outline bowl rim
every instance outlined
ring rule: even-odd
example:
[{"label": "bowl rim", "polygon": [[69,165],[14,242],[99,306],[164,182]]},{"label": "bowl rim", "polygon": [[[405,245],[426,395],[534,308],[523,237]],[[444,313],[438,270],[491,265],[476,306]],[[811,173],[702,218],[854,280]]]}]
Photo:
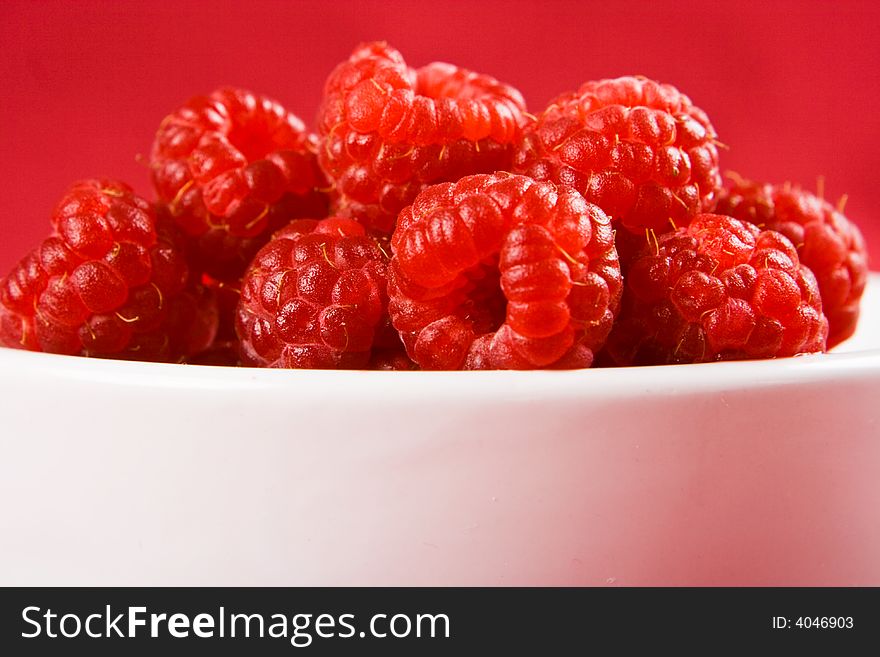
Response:
[{"label": "bowl rim", "polygon": [[861,380],[875,380],[880,393],[880,349],[839,353],[812,354],[788,358],[691,364],[569,370],[509,371],[500,370],[471,372],[449,371],[374,371],[290,370],[122,361],[47,354],[0,348],[0,386],[17,387],[24,376],[32,384],[45,384],[49,391],[53,385],[109,385],[119,388],[245,392],[249,390],[278,393],[301,400],[320,399],[332,395],[343,403],[347,397],[380,402],[411,400],[505,398],[530,399],[534,398],[635,397],[650,394],[714,393],[724,391]]},{"label": "bowl rim", "polygon": [[41,353],[0,347],[0,384],[14,390],[17,382],[41,383],[40,377],[77,384],[101,382],[119,386],[200,390],[273,390],[288,396],[295,390],[297,399],[315,399],[340,394],[380,402],[425,398],[428,390],[432,399],[492,398],[505,397],[525,398],[631,397],[647,394],[673,394],[722,391],[860,379],[875,379],[880,393],[880,335],[874,336],[880,316],[880,271],[869,275],[869,300],[871,320],[859,330],[871,331],[871,347],[850,350],[845,342],[841,351],[774,359],[671,365],[593,368],[577,370],[405,371],[336,370],[293,370],[128,361]]}]

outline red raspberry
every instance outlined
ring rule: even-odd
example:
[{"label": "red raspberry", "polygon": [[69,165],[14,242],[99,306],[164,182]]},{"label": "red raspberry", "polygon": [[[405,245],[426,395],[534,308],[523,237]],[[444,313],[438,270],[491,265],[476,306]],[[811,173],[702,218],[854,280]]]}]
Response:
[{"label": "red raspberry", "polygon": [[192,365],[203,365],[214,366],[235,367],[240,366],[239,345],[238,339],[234,343],[226,342],[220,342],[216,340],[209,348],[193,357],[186,359],[185,363]]},{"label": "red raspberry", "polygon": [[240,298],[240,283],[227,283],[203,274],[201,278],[201,285],[213,295],[216,300],[218,318],[216,336],[210,347],[196,356],[185,360],[187,364],[236,366],[240,365],[240,343],[235,328],[237,313],[237,309]]},{"label": "red raspberry", "polygon": [[860,232],[835,206],[808,192],[793,185],[774,185],[752,182],[736,177],[731,187],[721,192],[717,211],[783,234],[795,245],[801,262],[815,274],[821,294],[823,309],[829,323],[828,348],[833,347],[852,335],[858,322],[860,300],[866,284],[868,270],[866,244]]},{"label": "red raspberry", "polygon": [[[237,310],[240,298],[240,283],[229,283],[218,280],[204,274],[201,281],[202,285],[211,290],[216,297],[218,306],[219,322],[217,334],[217,341],[221,343],[238,343],[238,338],[235,327],[237,314]],[[234,352],[238,352],[237,345]]]},{"label": "red raspberry", "polygon": [[373,231],[390,235],[399,212],[428,184],[455,180],[469,174],[510,168],[515,141],[519,141],[525,103],[519,91],[490,77],[442,63],[433,63],[415,71],[406,65],[400,53],[383,42],[360,45],[347,60],[336,67],[327,80],[319,119],[320,147],[318,155],[322,168],[335,183],[338,198],[336,212],[356,218]]},{"label": "red raspberry", "polygon": [[572,186],[611,216],[616,225],[643,236],[648,229],[665,233],[676,225],[686,225],[692,216],[711,207],[720,184],[716,134],[706,114],[673,86],[638,77],[623,77],[584,83],[577,92],[561,95],[528,127],[515,157],[514,170],[534,178]]},{"label": "red raspberry", "polygon": [[206,97],[196,96],[161,122],[153,145],[151,163],[153,179],[158,195],[195,246],[193,257],[199,268],[220,279],[237,281],[258,249],[267,242],[272,232],[297,217],[326,215],[328,201],[326,195],[319,190],[327,184],[319,169],[315,155],[317,138],[307,133],[303,122],[274,101],[239,89],[223,88]]},{"label": "red raspberry", "polygon": [[392,349],[375,349],[370,360],[369,369],[374,370],[397,371],[406,371],[417,370],[418,366],[408,357],[404,347],[401,344],[398,348]]},{"label": "red raspberry", "polygon": [[390,313],[412,359],[425,369],[522,369],[546,367],[590,367],[594,352],[604,343],[619,303],[622,282],[608,216],[573,190],[500,172],[493,175],[476,175],[427,188],[401,214],[392,241],[393,256],[389,270]]},{"label": "red raspberry", "polygon": [[621,313],[607,342],[607,352],[618,365],[684,363],[778,357],[825,350],[828,327],[815,278],[809,269],[800,265],[794,246],[780,233],[761,230],[751,224],[722,215],[700,214],[687,226],[661,236],[651,247],[645,247],[629,268]]},{"label": "red raspberry", "polygon": [[334,217],[322,220],[297,220],[274,235],[271,241],[259,252],[243,280],[236,327],[241,340],[241,358],[244,365],[296,368],[366,368],[376,336],[381,327],[387,311],[386,280],[386,258],[376,241],[366,236],[363,226],[352,220]]},{"label": "red raspberry", "polygon": [[218,326],[218,308],[216,296],[213,291],[200,285],[189,285],[182,292],[168,301],[167,316],[157,330],[134,335],[126,353],[114,357],[164,362],[187,362],[200,356],[214,345]]},{"label": "red raspberry", "polygon": [[3,309],[0,341],[8,346],[48,352],[146,360],[174,360],[205,348],[211,342],[216,326],[216,311],[210,298],[203,298],[196,291],[184,290],[189,274],[174,226],[157,226],[154,210],[125,184],[110,180],[89,180],[75,184],[55,209],[52,217],[53,233],[21,261],[0,284],[0,305]]}]

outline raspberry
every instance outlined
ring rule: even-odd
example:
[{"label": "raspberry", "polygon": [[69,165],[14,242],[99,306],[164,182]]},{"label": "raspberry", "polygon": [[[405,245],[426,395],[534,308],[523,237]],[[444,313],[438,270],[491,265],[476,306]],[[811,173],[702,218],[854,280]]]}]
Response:
[{"label": "raspberry", "polygon": [[586,202],[576,191],[506,173],[468,176],[455,183],[445,183],[427,188],[401,214],[392,241],[393,256],[389,270],[390,315],[412,359],[424,369],[521,369],[545,367],[587,367],[609,332],[620,299],[621,281],[610,221],[600,208]]},{"label": "raspberry", "polygon": [[162,121],[153,144],[151,162],[154,184],[160,199],[189,237],[193,247],[193,263],[201,270],[223,280],[238,280],[255,253],[271,236],[272,232],[298,217],[325,216],[328,204],[327,196],[319,190],[327,185],[315,158],[316,137],[307,133],[303,122],[274,101],[240,89],[222,88],[205,97],[195,97]]},{"label": "raspberry", "polygon": [[397,371],[407,371],[419,369],[418,367],[408,356],[402,344],[399,348],[393,349],[375,349],[370,360],[369,369],[374,370]]},{"label": "raspberry", "polygon": [[324,220],[296,220],[277,233],[257,255],[243,281],[236,326],[241,340],[241,358],[244,365],[296,368],[366,368],[376,336],[381,329],[387,308],[386,283],[386,258],[376,241],[366,236],[363,226],[350,219],[332,217]]},{"label": "raspberry", "polygon": [[53,233],[19,263],[0,284],[0,340],[7,346],[57,353],[148,360],[176,360],[205,348],[211,342],[216,326],[216,309],[210,296],[186,287],[188,271],[174,226],[157,224],[153,208],[123,183],[110,180],[88,180],[75,184],[56,207],[52,216]]},{"label": "raspberry", "polygon": [[231,342],[221,342],[216,341],[207,349],[190,358],[186,359],[184,362],[191,365],[201,365],[235,367],[240,365],[239,348],[239,344],[238,340]]},{"label": "raspberry", "polygon": [[825,350],[828,327],[816,281],[809,269],[800,265],[794,245],[780,233],[762,230],[748,223],[723,215],[700,214],[687,226],[659,237],[651,247],[645,246],[631,265],[627,275],[622,310],[607,343],[607,352],[617,365],[644,365],[778,357]]},{"label": "raspberry", "polygon": [[235,327],[237,314],[237,310],[240,298],[240,283],[227,283],[213,278],[207,275],[203,275],[201,281],[202,285],[212,291],[217,300],[219,322],[216,339],[216,348],[223,348],[224,344],[238,354],[238,338]]},{"label": "raspberry", "polygon": [[189,285],[182,292],[168,301],[167,316],[158,329],[150,332],[134,335],[126,353],[114,357],[121,358],[166,362],[188,362],[194,358],[198,358],[214,345],[218,324],[217,299],[212,291],[200,285]]},{"label": "raspberry", "polygon": [[525,103],[519,91],[486,75],[482,75],[444,63],[433,63],[415,71],[406,65],[400,53],[383,42],[360,45],[348,60],[338,65],[327,80],[319,116],[320,147],[317,155],[323,169],[334,182],[338,197],[335,212],[358,219],[373,232],[391,234],[398,214],[427,184],[456,180],[468,174],[510,169],[514,147],[520,136],[520,128],[524,121]]},{"label": "raspberry", "polygon": [[207,349],[186,360],[186,364],[236,366],[240,365],[240,343],[235,328],[238,304],[240,299],[240,282],[234,284],[224,282],[203,274],[201,278],[201,285],[209,291],[216,301],[217,313],[218,317],[216,335],[213,341]]},{"label": "raspberry", "polygon": [[214,345],[217,332],[219,315],[218,302],[212,291],[201,286],[189,286],[180,296],[172,300],[169,321],[169,342],[172,353],[181,354],[183,358],[202,353]]},{"label": "raspberry", "polygon": [[796,186],[763,184],[742,179],[736,176],[730,189],[721,190],[717,211],[783,234],[795,245],[801,262],[815,274],[821,294],[823,309],[829,323],[828,348],[833,347],[852,335],[858,322],[860,300],[866,284],[868,270],[866,245],[860,231],[836,208],[826,201]]},{"label": "raspberry", "polygon": [[685,225],[697,212],[710,210],[721,181],[719,173],[716,134],[706,114],[673,86],[638,77],[624,77],[615,79],[587,82],[576,92],[561,95],[534,121],[526,127],[522,142],[515,156],[514,170],[534,178],[572,186],[611,216],[616,225],[643,236],[648,229],[665,233],[676,225]]}]

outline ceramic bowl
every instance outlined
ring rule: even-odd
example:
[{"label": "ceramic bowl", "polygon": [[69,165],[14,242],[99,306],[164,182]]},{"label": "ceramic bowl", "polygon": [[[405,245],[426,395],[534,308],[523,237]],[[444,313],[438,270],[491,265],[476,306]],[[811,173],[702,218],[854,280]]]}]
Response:
[{"label": "ceramic bowl", "polygon": [[765,361],[561,372],[379,372],[277,371],[103,361],[0,349],[0,585],[880,585],[880,275],[872,275],[858,335],[831,354]]}]

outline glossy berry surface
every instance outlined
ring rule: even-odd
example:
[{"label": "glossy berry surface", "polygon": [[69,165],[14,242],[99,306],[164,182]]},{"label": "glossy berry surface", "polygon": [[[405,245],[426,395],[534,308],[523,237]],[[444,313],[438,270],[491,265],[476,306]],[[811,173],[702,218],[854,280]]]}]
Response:
[{"label": "glossy berry surface", "polygon": [[0,285],[0,338],[6,346],[56,353],[148,360],[177,360],[204,349],[213,339],[216,328],[216,306],[211,296],[188,284],[188,269],[175,227],[158,223],[152,207],[125,184],[110,180],[87,180],[74,185],[55,208],[52,217],[53,233],[18,263]]},{"label": "glossy berry surface", "polygon": [[828,329],[816,280],[810,270],[800,264],[794,245],[779,232],[762,230],[751,224],[724,215],[700,214],[687,226],[659,237],[652,245],[645,245],[628,270],[621,314],[608,339],[607,353],[617,365],[644,365],[778,357],[825,351]]},{"label": "glossy berry surface", "polygon": [[327,208],[326,182],[319,169],[315,155],[316,137],[308,133],[302,121],[273,100],[240,89],[222,88],[206,96],[194,97],[162,121],[155,138],[151,156],[152,177],[159,199],[190,239],[194,266],[222,280],[237,280],[257,250],[267,242],[272,232],[298,217],[325,216]]},{"label": "glossy berry surface", "polygon": [[390,315],[412,359],[423,369],[525,369],[549,367],[590,367],[594,353],[604,343],[619,303],[621,280],[609,217],[573,190],[511,174],[465,176],[461,181],[428,187],[401,214],[392,241],[393,254],[389,276]]},{"label": "glossy berry surface", "polygon": [[868,266],[866,244],[859,230],[837,207],[813,194],[791,184],[775,185],[748,181],[737,177],[729,188],[722,191],[718,204],[718,211],[783,234],[795,245],[801,262],[815,274],[822,298],[823,309],[829,323],[828,348],[833,347],[852,335],[858,322],[860,301],[867,281]]},{"label": "glossy berry surface", "polygon": [[609,215],[616,226],[643,236],[647,230],[666,233],[676,225],[685,225],[693,215],[711,208],[721,183],[715,131],[706,114],[673,86],[638,77],[623,77],[584,83],[576,92],[564,94],[555,99],[539,117],[528,125],[515,158],[514,170],[534,178],[572,186]]},{"label": "glossy berry surface", "polygon": [[241,342],[241,359],[243,364],[252,366],[290,368],[367,368],[374,344],[387,319],[386,271],[387,258],[375,240],[366,235],[363,226],[350,219],[332,217],[322,220],[296,220],[280,231],[260,251],[243,279],[237,318],[237,329]]},{"label": "glossy berry surface", "polygon": [[338,65],[327,80],[319,116],[320,145],[318,155],[322,168],[335,184],[337,213],[356,218],[375,233],[390,234],[398,214],[427,184],[455,180],[469,174],[510,168],[514,145],[519,139],[526,104],[518,90],[493,78],[443,63],[434,63],[417,70],[409,68],[399,52],[382,42],[359,45],[348,60]]}]

